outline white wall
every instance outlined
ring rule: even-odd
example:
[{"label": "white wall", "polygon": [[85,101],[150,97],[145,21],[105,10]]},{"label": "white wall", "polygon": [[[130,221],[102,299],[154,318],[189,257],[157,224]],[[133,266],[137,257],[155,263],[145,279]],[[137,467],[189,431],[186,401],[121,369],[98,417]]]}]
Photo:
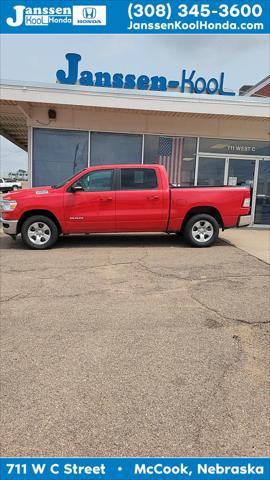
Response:
[{"label": "white wall", "polygon": [[[92,108],[66,107],[60,106],[54,107],[53,105],[41,106],[32,106],[30,113],[31,119],[27,121],[29,126],[39,127],[73,129],[100,131],[135,133],[146,133],[176,135],[214,137],[237,139],[241,139],[268,140],[270,131],[268,119],[253,118],[233,117],[228,118],[206,115],[142,112]],[[54,108],[57,113],[57,120],[48,122],[48,108]]]}]

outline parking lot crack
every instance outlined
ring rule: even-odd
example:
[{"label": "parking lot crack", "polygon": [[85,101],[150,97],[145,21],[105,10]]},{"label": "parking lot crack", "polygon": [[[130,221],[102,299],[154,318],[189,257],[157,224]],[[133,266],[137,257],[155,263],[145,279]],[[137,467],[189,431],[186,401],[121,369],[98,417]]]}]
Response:
[{"label": "parking lot crack", "polygon": [[[209,277],[205,276],[205,278],[202,278],[188,275],[186,276],[180,274],[174,273],[168,273],[162,272],[156,269],[154,270],[150,267],[145,264],[141,259],[137,263],[144,269],[149,273],[163,278],[174,278],[180,280],[192,281],[203,282],[212,282],[223,281],[231,279],[247,279],[251,277],[247,275],[231,275],[216,277]],[[270,278],[268,274],[258,274],[252,276],[255,277],[268,277]]]},{"label": "parking lot crack", "polygon": [[18,298],[21,299],[19,300],[24,299],[30,296],[32,294],[30,293],[24,295],[20,294],[17,294],[10,297],[7,297],[0,300],[0,303],[5,303],[13,300]]},{"label": "parking lot crack", "polygon": [[191,298],[196,302],[202,307],[208,311],[212,313],[214,313],[221,319],[227,320],[229,321],[236,322],[252,326],[255,326],[265,324],[269,324],[270,322],[269,320],[264,321],[250,322],[246,320],[240,318],[228,316],[223,313],[222,314],[216,309],[212,307],[211,307],[200,300],[193,294],[191,294]]}]

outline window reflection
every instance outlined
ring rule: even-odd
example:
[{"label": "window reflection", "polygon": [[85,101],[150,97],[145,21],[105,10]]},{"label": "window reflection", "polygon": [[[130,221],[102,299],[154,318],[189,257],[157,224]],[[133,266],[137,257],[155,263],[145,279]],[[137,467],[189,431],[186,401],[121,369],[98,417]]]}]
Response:
[{"label": "window reflection", "polygon": [[64,181],[66,178],[71,177],[76,173],[88,166],[88,132],[50,129],[37,129],[35,128],[33,132],[33,186],[48,185],[58,184]]},{"label": "window reflection", "polygon": [[91,148],[90,161],[91,165],[104,165],[141,163],[142,159],[142,135],[112,133],[92,132],[91,135]]},{"label": "window reflection", "polygon": [[176,137],[152,135],[145,135],[144,142],[144,163],[149,164],[159,164],[164,165],[167,171],[170,184],[180,184],[183,186],[190,186],[194,185],[195,171],[197,138],[187,137]]},{"label": "window reflection", "polygon": [[224,185],[225,159],[221,158],[201,157],[199,158],[198,177],[198,185],[205,186],[219,186]]},{"label": "window reflection", "polygon": [[270,143],[266,141],[247,140],[223,139],[218,138],[214,139],[210,138],[200,138],[199,147],[199,151],[202,153],[210,153],[232,155],[252,155],[265,156],[270,155]]},{"label": "window reflection", "polygon": [[255,160],[237,159],[229,159],[228,185],[248,186],[253,187],[254,176],[255,164]]}]

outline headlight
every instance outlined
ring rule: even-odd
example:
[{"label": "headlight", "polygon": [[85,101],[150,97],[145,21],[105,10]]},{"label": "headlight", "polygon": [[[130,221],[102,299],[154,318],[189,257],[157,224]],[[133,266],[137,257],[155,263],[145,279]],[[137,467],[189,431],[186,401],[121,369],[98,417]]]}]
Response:
[{"label": "headlight", "polygon": [[7,212],[9,211],[13,211],[16,207],[17,206],[17,202],[14,200],[2,200],[0,203],[0,209]]}]

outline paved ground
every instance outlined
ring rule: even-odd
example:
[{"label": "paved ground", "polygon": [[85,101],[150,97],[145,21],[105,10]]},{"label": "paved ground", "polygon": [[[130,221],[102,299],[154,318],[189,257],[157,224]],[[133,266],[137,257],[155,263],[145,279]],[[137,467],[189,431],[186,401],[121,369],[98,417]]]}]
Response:
[{"label": "paved ground", "polygon": [[269,329],[269,285],[269,267],[255,258],[221,241],[214,247],[202,250],[190,248],[173,236],[143,236],[139,237],[109,236],[63,238],[58,247],[51,251],[37,252],[23,250],[21,242],[2,237],[2,333],[1,337],[2,375],[2,455],[92,456],[119,455],[146,456],[209,455],[224,456],[267,455],[267,425],[269,397],[267,333]]},{"label": "paved ground", "polygon": [[270,264],[270,228],[266,229],[260,228],[238,228],[226,230],[221,233],[221,238],[229,242],[237,247],[258,258],[269,264]]}]

